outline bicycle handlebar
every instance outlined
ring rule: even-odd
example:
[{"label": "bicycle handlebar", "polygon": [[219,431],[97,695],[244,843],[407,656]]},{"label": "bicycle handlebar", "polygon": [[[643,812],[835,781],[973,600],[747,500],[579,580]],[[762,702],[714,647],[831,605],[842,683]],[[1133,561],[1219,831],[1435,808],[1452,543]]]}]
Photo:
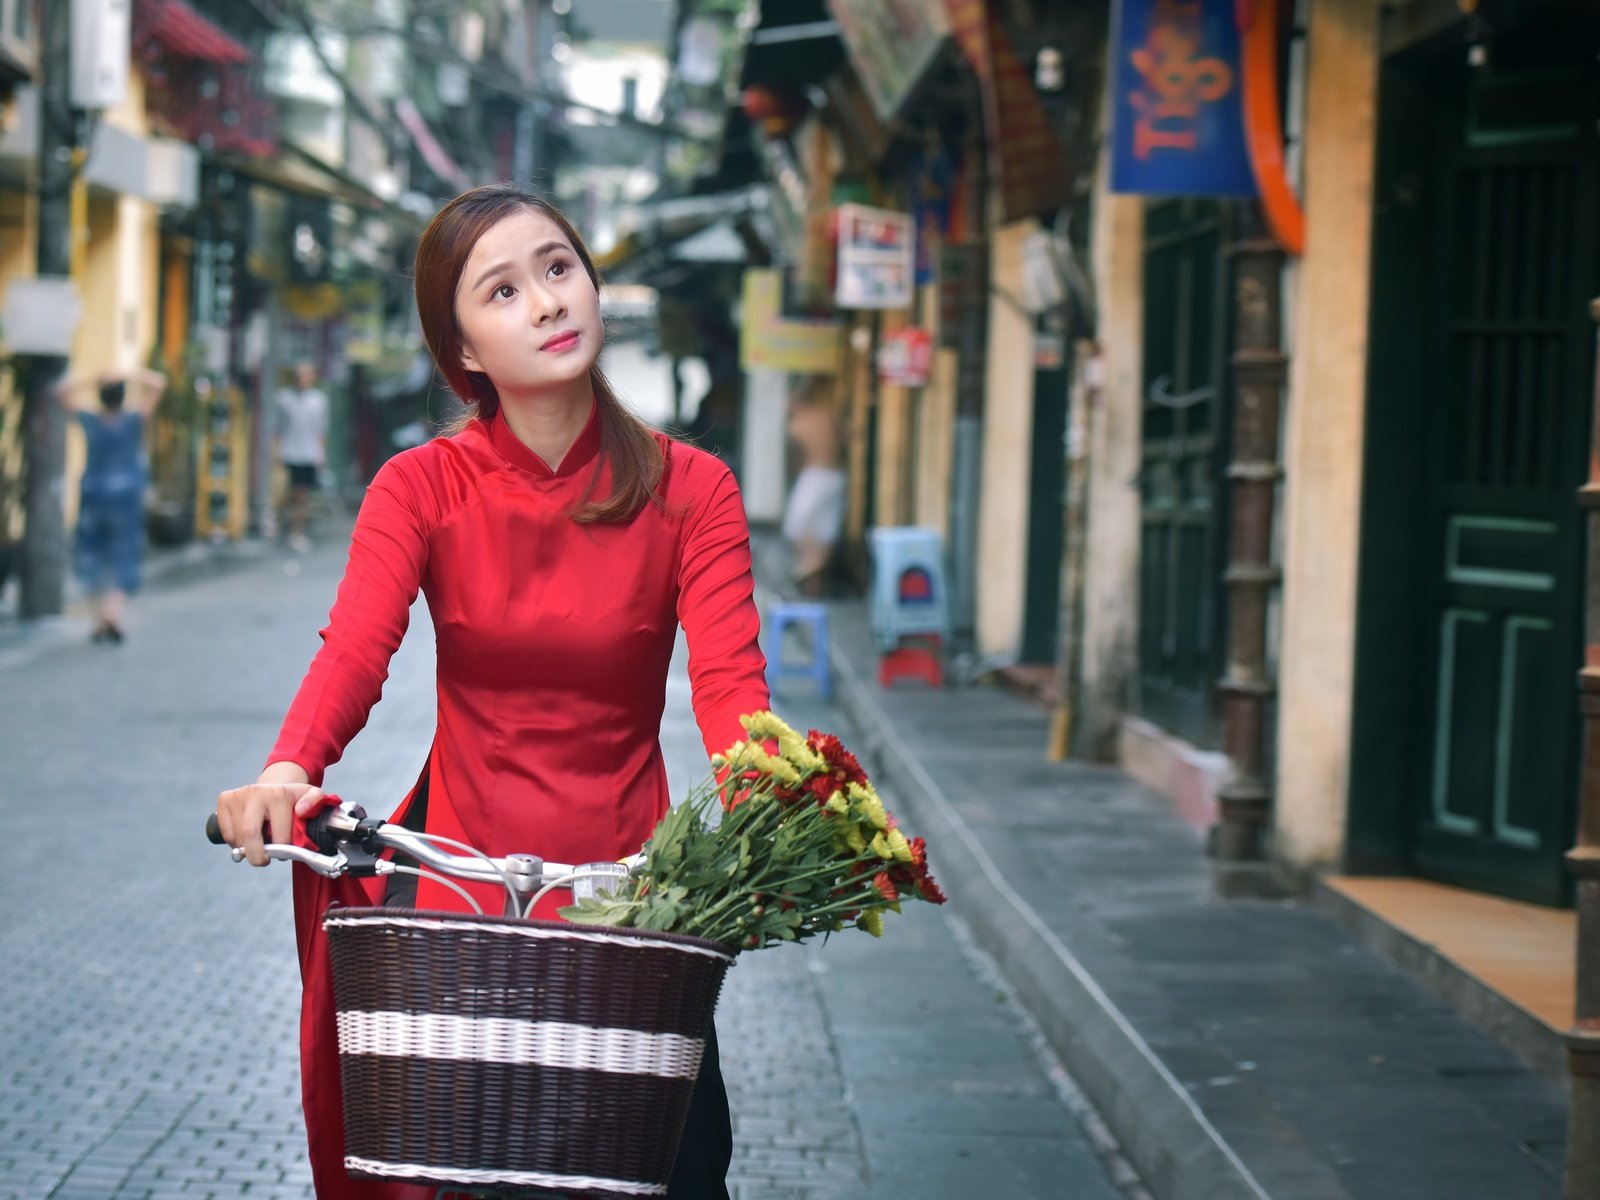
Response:
[{"label": "bicycle handlebar", "polygon": [[[545,861],[537,855],[516,853],[497,858],[476,853],[456,855],[440,849],[435,843],[447,840],[368,817],[363,809],[347,801],[325,808],[305,822],[308,838],[318,850],[288,844],[266,843],[263,847],[269,859],[297,862],[333,879],[346,874],[361,877],[386,876],[412,869],[378,856],[387,849],[401,853],[427,868],[470,882],[486,883],[504,887],[508,893],[508,907],[520,908],[529,895],[536,899],[551,887],[572,884],[576,895],[593,891],[605,883],[613,884],[644,859],[642,853],[616,862],[596,862],[576,865]],[[206,837],[215,844],[225,844],[215,812],[206,821]],[[243,861],[244,851],[236,847],[231,851],[234,861]]]}]

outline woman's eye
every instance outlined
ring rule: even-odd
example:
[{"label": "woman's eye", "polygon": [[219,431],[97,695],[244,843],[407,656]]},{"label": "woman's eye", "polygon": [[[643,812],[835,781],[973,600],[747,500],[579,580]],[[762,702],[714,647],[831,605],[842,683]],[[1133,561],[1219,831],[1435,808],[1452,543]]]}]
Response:
[{"label": "woman's eye", "polygon": [[508,298],[515,293],[512,286],[508,284],[501,284],[496,287],[492,293],[495,298]]},{"label": "woman's eye", "polygon": [[558,277],[566,275],[568,269],[565,263],[558,261],[551,264],[549,270],[550,274]]}]

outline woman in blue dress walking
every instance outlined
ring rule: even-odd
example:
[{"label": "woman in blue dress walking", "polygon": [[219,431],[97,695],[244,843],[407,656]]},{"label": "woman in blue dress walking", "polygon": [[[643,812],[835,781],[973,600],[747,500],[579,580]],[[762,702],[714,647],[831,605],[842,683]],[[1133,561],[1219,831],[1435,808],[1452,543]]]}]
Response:
[{"label": "woman in blue dress walking", "polygon": [[[87,380],[66,381],[56,389],[59,400],[76,418],[86,438],[87,458],[82,478],[74,547],[76,570],[95,611],[91,641],[117,643],[123,641],[122,616],[126,598],[139,588],[144,540],[143,500],[149,477],[144,441],[145,422],[166,388],[166,376],[151,370],[135,370],[127,372],[108,372]],[[95,395],[92,407],[85,403],[91,391]]]}]

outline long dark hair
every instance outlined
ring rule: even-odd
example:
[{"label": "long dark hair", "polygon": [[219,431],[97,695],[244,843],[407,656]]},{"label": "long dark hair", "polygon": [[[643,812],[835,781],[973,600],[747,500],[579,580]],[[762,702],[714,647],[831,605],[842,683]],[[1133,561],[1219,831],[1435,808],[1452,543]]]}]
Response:
[{"label": "long dark hair", "polygon": [[[419,241],[415,269],[415,293],[423,332],[433,357],[453,392],[469,408],[457,430],[476,420],[490,421],[500,408],[500,397],[485,373],[467,370],[462,363],[463,345],[455,307],[457,289],[468,258],[481,236],[502,219],[521,210],[532,210],[553,222],[567,238],[598,293],[602,282],[585,243],[565,215],[538,194],[511,182],[476,187],[452,199],[433,219]],[[664,457],[655,433],[624,406],[596,362],[590,369],[590,380],[599,409],[600,451],[592,477],[572,516],[578,522],[626,521],[655,496],[664,468]],[[602,462],[611,465],[611,495],[601,500],[593,499]]]}]

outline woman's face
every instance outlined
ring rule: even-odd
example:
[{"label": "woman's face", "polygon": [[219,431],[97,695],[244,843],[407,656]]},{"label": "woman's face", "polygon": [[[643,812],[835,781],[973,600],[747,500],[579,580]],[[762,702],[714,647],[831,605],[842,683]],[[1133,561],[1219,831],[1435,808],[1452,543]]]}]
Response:
[{"label": "woman's face", "polygon": [[599,355],[603,338],[597,292],[573,247],[558,225],[536,210],[523,209],[501,219],[481,236],[468,257],[456,290],[455,310],[463,347],[462,362],[467,369],[488,375],[502,398],[559,389],[586,379]]}]

